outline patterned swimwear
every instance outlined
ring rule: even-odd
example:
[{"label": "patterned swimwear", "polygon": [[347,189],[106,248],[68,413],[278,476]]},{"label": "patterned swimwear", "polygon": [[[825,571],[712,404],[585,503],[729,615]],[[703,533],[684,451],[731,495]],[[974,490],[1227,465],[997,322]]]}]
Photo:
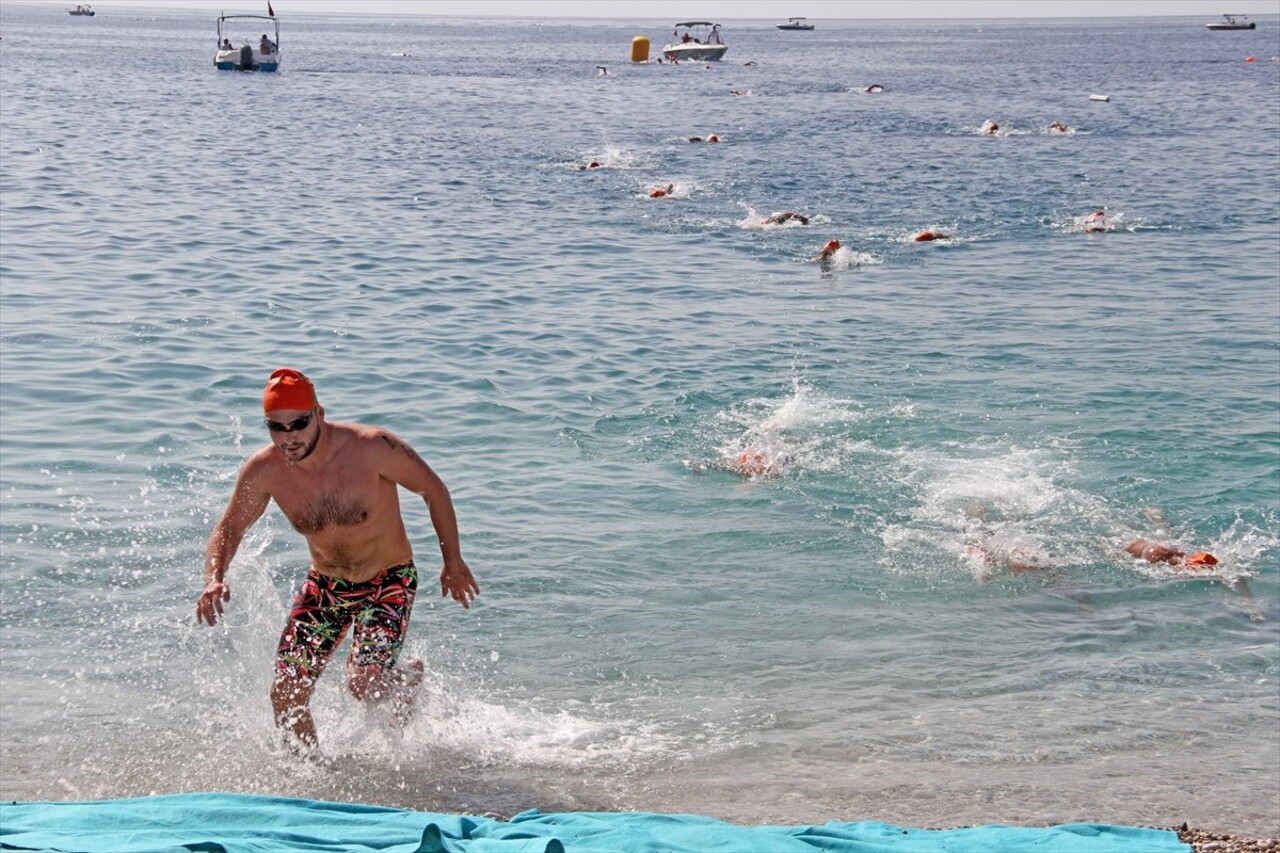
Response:
[{"label": "patterned swimwear", "polygon": [[318,678],[348,630],[354,625],[349,665],[387,669],[394,665],[403,643],[417,586],[417,572],[413,561],[389,568],[371,580],[358,583],[330,577],[310,569],[293,602],[288,623],[282,633],[277,653],[276,670],[278,676],[285,675],[313,681]]}]

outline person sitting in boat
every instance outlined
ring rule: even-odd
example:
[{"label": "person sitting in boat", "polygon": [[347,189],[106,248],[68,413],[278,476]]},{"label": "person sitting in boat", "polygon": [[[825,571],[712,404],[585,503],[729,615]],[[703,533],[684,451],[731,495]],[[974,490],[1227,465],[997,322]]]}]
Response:
[{"label": "person sitting in boat", "polygon": [[224,51],[231,51],[235,49],[232,44],[228,38],[224,38],[220,49]]},{"label": "person sitting in boat", "polygon": [[269,55],[275,52],[276,48],[276,45],[266,34],[262,34],[260,42],[260,51],[262,55]]}]

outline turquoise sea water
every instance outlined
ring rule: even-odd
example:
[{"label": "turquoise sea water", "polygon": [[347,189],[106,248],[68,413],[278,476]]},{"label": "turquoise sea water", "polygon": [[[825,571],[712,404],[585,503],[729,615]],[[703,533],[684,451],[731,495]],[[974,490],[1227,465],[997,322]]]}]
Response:
[{"label": "turquoise sea water", "polygon": [[[442,811],[609,809],[694,812],[750,823],[874,819],[923,826],[1089,820],[1280,833],[1280,60],[1280,20],[1248,33],[1208,33],[1201,20],[820,22],[813,33],[780,33],[767,21],[723,21],[730,54],[717,66],[627,64],[632,36],[663,44],[670,22],[286,16],[279,75],[216,73],[211,14],[113,11],[88,19],[5,2],[0,18],[0,799],[66,799],[214,790],[351,800]],[[244,457],[266,441],[257,402],[268,372],[285,364],[311,374],[330,418],[383,424],[414,444],[450,485],[481,597],[469,612],[431,594],[435,549],[425,511],[405,505],[425,581],[406,649],[428,661],[422,713],[402,734],[343,695],[330,672],[315,696],[317,725],[337,769],[293,765],[277,748],[266,696],[275,642],[307,552],[274,510],[253,530],[234,566],[226,627],[197,628],[192,617],[206,539]],[[1221,557],[1214,575],[1191,579],[1131,560],[1122,547],[1147,535]],[[746,478],[716,467],[753,443],[785,466],[778,476]],[[968,553],[975,543],[1035,560],[1044,570],[1017,574]],[[1113,231],[1084,234],[1084,215],[1105,208]],[[811,223],[762,227],[761,218],[799,210]],[[846,247],[824,268],[811,259],[833,237]],[[956,235],[943,244],[908,241],[924,227]],[[671,183],[674,199],[649,199],[648,188]]]}]

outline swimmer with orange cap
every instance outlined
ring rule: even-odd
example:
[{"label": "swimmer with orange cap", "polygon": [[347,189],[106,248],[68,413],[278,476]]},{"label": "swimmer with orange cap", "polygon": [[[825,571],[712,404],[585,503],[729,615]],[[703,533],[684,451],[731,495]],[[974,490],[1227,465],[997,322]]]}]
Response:
[{"label": "swimmer with orange cap", "polygon": [[1165,563],[1173,566],[1194,569],[1205,569],[1218,564],[1217,557],[1207,552],[1196,552],[1189,555],[1174,547],[1160,544],[1150,540],[1140,538],[1134,540],[1126,546],[1125,550],[1136,558],[1144,560],[1149,563]]},{"label": "swimmer with orange cap", "polygon": [[936,231],[928,230],[923,230],[913,235],[910,239],[915,242],[925,242],[943,240],[948,240],[952,239],[951,235]]},{"label": "swimmer with orange cap", "polygon": [[595,169],[601,168],[601,164],[597,160],[593,160],[585,164],[579,164],[577,168],[580,170]]},{"label": "swimmer with orange cap", "polygon": [[450,493],[442,480],[407,443],[382,427],[328,421],[309,377],[287,367],[271,373],[261,398],[270,443],[250,456],[241,469],[229,502],[209,537],[204,563],[204,587],[196,603],[197,622],[214,626],[232,595],[226,575],[245,534],[273,501],[307,543],[311,565],[296,595],[279,642],[270,697],[276,722],[290,746],[305,754],[317,746],[316,730],[308,705],[316,683],[345,633],[351,633],[352,644],[345,668],[345,687],[357,700],[386,705],[402,720],[411,711],[415,688],[422,681],[424,665],[420,659],[397,663],[418,584],[418,574],[400,505],[400,490],[423,498],[442,552],[441,592],[467,608],[480,590],[461,553],[457,523]]},{"label": "swimmer with orange cap", "polygon": [[674,183],[670,183],[664,187],[655,188],[651,189],[648,195],[651,198],[660,198],[673,196],[674,188]]},{"label": "swimmer with orange cap", "polygon": [[[1124,550],[1134,557],[1152,564],[1161,563],[1175,567],[1181,575],[1211,576],[1217,573],[1214,567],[1220,564],[1218,558],[1209,552],[1202,551],[1189,554],[1175,547],[1143,538],[1138,538],[1129,543]],[[1231,582],[1231,586],[1241,595],[1244,606],[1252,621],[1263,621],[1266,615],[1257,604],[1244,577],[1236,577]]]},{"label": "swimmer with orange cap", "polygon": [[1000,131],[1000,126],[994,120],[988,120],[979,128],[979,133],[986,135],[995,135]]},{"label": "swimmer with orange cap", "polygon": [[836,252],[841,248],[841,242],[837,239],[832,239],[825,244],[820,251],[816,259],[820,262],[824,262],[829,261]]}]

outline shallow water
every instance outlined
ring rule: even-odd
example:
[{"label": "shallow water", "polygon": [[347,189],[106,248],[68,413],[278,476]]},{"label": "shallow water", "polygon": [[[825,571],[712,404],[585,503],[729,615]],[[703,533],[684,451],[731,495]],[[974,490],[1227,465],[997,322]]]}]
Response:
[{"label": "shallow water", "polygon": [[[634,34],[662,43],[666,22],[297,17],[282,20],[283,72],[272,77],[213,71],[214,19],[190,12],[103,13],[92,20],[6,3],[0,10],[0,798],[97,798],[192,790],[266,792],[456,811],[588,808],[697,812],[751,823],[873,819],[917,825],[1088,820],[1280,833],[1280,241],[1280,45],[1276,20],[1251,33],[1208,33],[1197,20],[822,23],[813,33],[780,33],[764,22],[724,22],[730,54],[716,67],[626,64]],[[342,695],[333,672],[316,693],[316,722],[337,769],[294,765],[277,748],[266,698],[275,641],[307,556],[274,510],[252,532],[230,574],[234,595],[224,629],[192,624],[204,545],[243,458],[266,440],[255,409],[266,374],[283,364],[311,374],[330,417],[383,424],[414,444],[449,483],[482,597],[469,612],[431,593],[434,547],[425,511],[406,508],[425,581],[406,648],[429,665],[421,712],[403,733]],[[1121,549],[1140,534],[1219,555],[1216,573],[1197,579],[1133,561]],[[1034,559],[1043,570],[1013,574],[971,550],[979,544]],[[722,469],[754,445],[779,469],[753,478]],[[760,225],[781,209],[804,212],[810,224]],[[1107,210],[1111,233],[1082,233],[1093,209]],[[812,260],[832,237],[845,246],[825,267]],[[910,242],[922,227],[954,235],[941,243]],[[676,197],[650,200],[647,189],[671,183]]]}]

